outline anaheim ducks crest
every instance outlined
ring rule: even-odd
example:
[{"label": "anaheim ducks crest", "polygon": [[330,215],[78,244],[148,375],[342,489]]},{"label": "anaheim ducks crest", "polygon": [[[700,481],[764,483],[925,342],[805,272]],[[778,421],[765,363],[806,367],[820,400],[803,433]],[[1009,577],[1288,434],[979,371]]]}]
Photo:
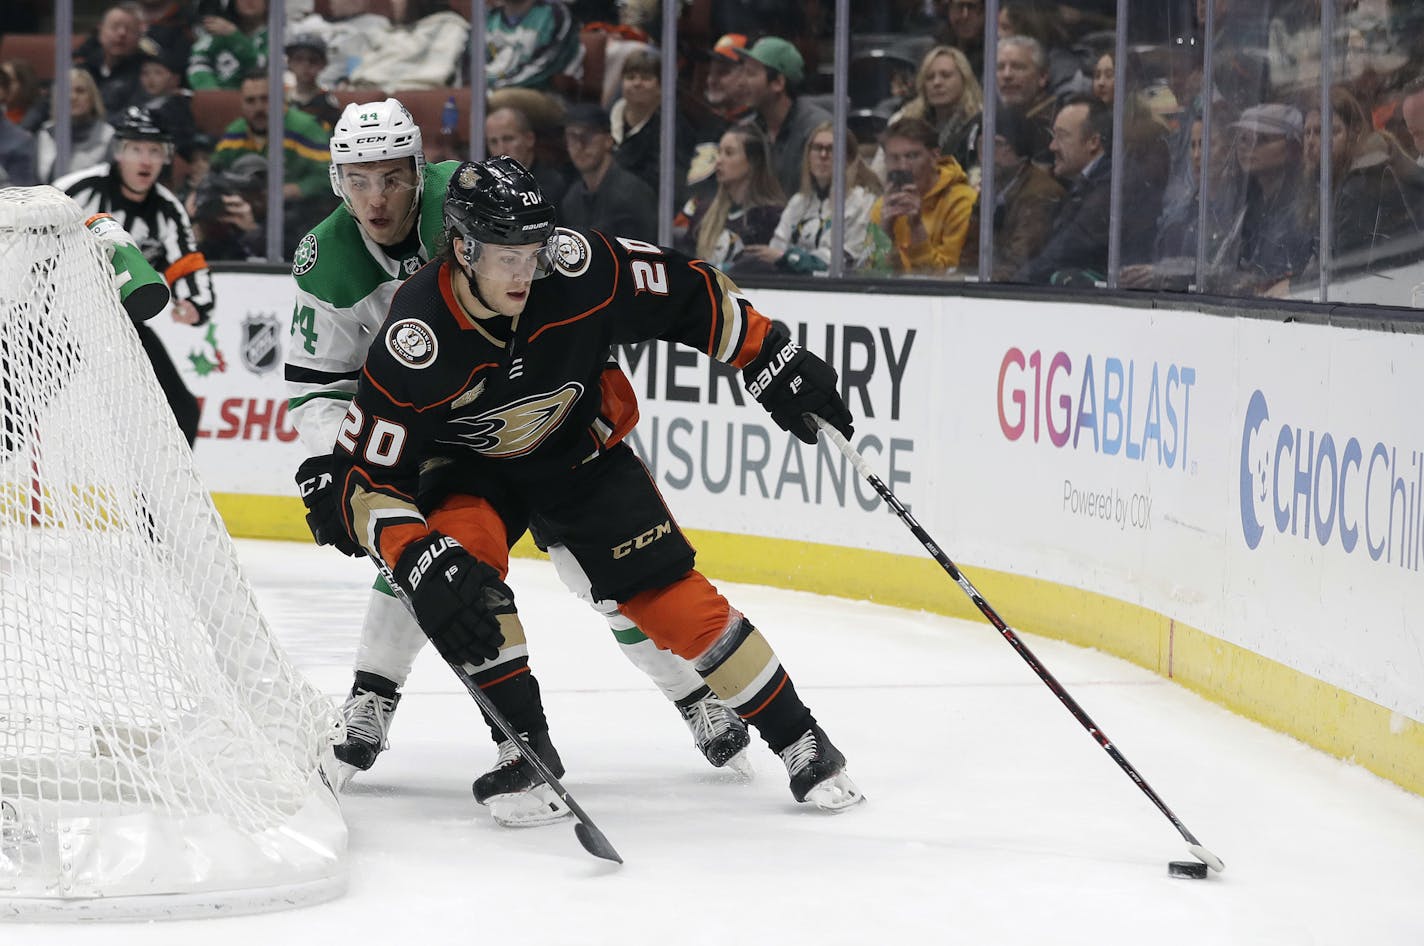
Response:
[{"label": "anaheim ducks crest", "polygon": [[581,276],[589,267],[592,255],[591,247],[588,240],[580,233],[559,227],[552,240],[553,260],[556,269],[563,275],[573,277]]},{"label": "anaheim ducks crest", "polygon": [[388,327],[385,337],[385,345],[390,354],[403,364],[414,369],[423,369],[433,363],[438,352],[438,343],[434,333],[424,322],[416,319],[403,319]]},{"label": "anaheim ducks crest", "polygon": [[459,440],[442,442],[459,444],[490,458],[507,459],[528,455],[557,430],[572,411],[584,391],[584,386],[576,382],[569,382],[553,392],[530,396],[475,416],[450,418],[449,424],[459,432]]}]

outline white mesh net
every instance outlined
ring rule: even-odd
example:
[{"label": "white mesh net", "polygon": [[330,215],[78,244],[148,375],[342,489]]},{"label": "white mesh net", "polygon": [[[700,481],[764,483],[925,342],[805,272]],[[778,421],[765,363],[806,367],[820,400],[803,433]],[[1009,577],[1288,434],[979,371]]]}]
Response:
[{"label": "white mesh net", "polygon": [[113,288],[112,270],[76,205],[52,187],[0,189],[0,920],[7,916],[179,915],[273,908],[328,898],[345,890],[345,826],[321,770],[339,723],[334,704],[299,676],[276,644],[238,565],[235,549],[196,473],[191,455]]}]

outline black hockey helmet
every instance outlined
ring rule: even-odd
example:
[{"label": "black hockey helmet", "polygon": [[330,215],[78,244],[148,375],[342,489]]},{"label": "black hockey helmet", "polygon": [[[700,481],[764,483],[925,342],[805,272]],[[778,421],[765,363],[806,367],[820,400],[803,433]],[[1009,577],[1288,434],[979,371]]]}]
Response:
[{"label": "black hockey helmet", "polygon": [[480,162],[463,162],[451,176],[444,207],[445,223],[467,242],[501,245],[545,243],[553,236],[555,228],[555,209],[545,198],[536,179],[522,164],[512,157],[500,156]]},{"label": "black hockey helmet", "polygon": [[115,127],[113,138],[121,140],[150,140],[171,144],[173,138],[154,118],[148,110],[137,106],[130,106],[125,111],[120,121]]}]

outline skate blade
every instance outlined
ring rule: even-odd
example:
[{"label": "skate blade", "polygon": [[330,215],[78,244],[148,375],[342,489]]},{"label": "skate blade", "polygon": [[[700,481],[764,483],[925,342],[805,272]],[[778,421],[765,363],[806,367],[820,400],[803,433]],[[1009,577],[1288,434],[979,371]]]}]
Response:
[{"label": "skate blade", "polygon": [[548,785],[541,784],[523,792],[491,796],[486,803],[495,822],[503,826],[516,828],[541,826],[567,819],[571,814],[568,807]]},{"label": "skate blade", "polygon": [[744,749],[736,754],[725,762],[722,767],[743,781],[750,781],[754,778],[755,770],[748,752]]},{"label": "skate blade", "polygon": [[865,797],[845,772],[841,772],[812,787],[806,794],[805,801],[824,811],[838,813],[846,810],[864,801]]},{"label": "skate blade", "polygon": [[348,763],[337,760],[336,762],[335,783],[334,787],[335,791],[338,795],[344,792],[356,774],[362,770]]}]

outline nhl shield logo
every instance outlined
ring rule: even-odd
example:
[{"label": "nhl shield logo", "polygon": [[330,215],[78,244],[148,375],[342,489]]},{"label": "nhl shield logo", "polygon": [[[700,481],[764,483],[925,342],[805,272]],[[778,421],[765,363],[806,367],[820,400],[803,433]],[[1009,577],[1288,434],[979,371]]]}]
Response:
[{"label": "nhl shield logo", "polygon": [[274,369],[281,363],[280,324],[274,313],[247,314],[242,323],[241,357],[244,365],[251,373],[262,375]]}]

